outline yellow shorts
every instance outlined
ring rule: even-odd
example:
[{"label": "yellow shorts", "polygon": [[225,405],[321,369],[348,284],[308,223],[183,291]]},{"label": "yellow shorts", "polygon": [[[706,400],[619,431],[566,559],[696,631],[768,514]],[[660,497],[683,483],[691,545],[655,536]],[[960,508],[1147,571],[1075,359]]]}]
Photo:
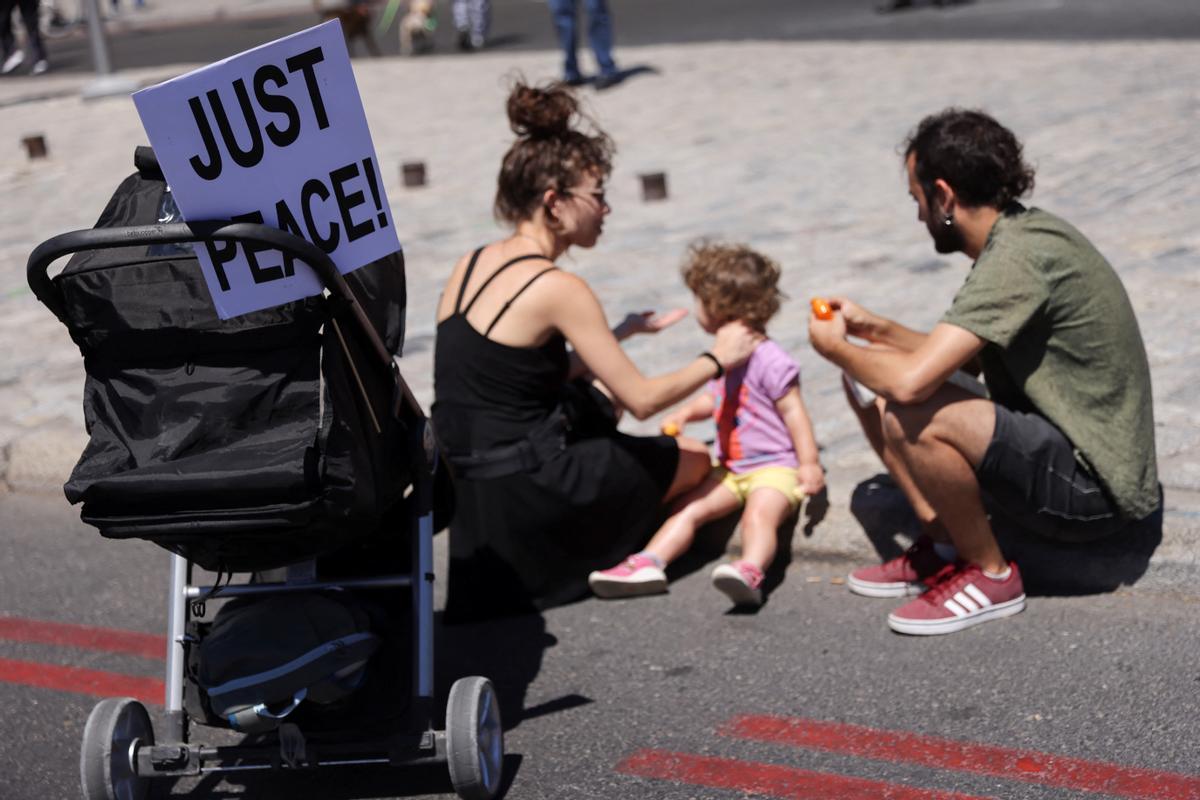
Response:
[{"label": "yellow shorts", "polygon": [[712,476],[733,493],[741,505],[745,505],[747,499],[751,493],[760,488],[768,487],[780,491],[789,501],[791,510],[796,511],[806,494],[798,484],[796,469],[778,466],[768,466],[740,474],[731,472],[720,466],[714,465]]}]

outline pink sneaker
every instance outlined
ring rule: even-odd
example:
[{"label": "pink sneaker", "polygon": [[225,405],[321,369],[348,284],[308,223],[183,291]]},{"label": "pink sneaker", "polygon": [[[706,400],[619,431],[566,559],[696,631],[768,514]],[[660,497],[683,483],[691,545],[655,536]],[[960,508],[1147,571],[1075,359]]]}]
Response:
[{"label": "pink sneaker", "polygon": [[630,556],[618,565],[602,571],[594,571],[589,575],[588,584],[596,596],[608,599],[660,593],[667,591],[667,580],[664,572],[651,558],[639,553]]},{"label": "pink sneaker", "polygon": [[763,576],[762,571],[754,565],[744,560],[739,560],[731,563],[718,565],[711,574],[711,579],[715,588],[727,595],[734,604],[740,606],[760,606],[763,602],[761,587]]},{"label": "pink sneaker", "polygon": [[933,540],[922,534],[902,555],[883,564],[861,568],[851,573],[846,580],[850,592],[869,597],[901,597],[921,594],[930,586],[938,574],[949,563],[940,557],[934,549]]},{"label": "pink sneaker", "polygon": [[1025,596],[1019,571],[1015,563],[1009,562],[1010,573],[1005,579],[995,579],[985,575],[979,567],[972,564],[961,564],[949,571],[929,590],[916,599],[902,606],[888,616],[889,627],[896,632],[915,635],[934,635],[955,632],[983,622],[1017,614],[1025,608]]}]

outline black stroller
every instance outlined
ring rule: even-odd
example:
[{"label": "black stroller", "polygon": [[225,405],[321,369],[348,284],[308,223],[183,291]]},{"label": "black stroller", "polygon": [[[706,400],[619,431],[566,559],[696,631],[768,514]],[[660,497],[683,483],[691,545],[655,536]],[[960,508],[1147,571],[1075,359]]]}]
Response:
[{"label": "black stroller", "polygon": [[[36,296],[65,324],[86,359],[85,414],[90,441],[64,489],[72,503],[82,502],[81,517],[108,538],[147,538],[171,551],[164,730],[155,731],[145,706],[131,698],[109,698],[96,705],[86,723],[80,759],[85,800],[144,798],[155,780],[217,772],[446,761],[454,789],[464,798],[493,798],[499,790],[504,748],[498,701],[491,683],[482,677],[461,678],[450,688],[445,731],[434,730],[432,516],[438,467],[434,437],[392,358],[402,346],[405,297],[403,261],[399,253],[342,277],[322,250],[285,232],[252,223],[181,223],[152,151],[138,147],[135,173],[121,184],[94,229],[63,234],[42,243],[28,259],[28,280]],[[192,242],[267,247],[311,266],[324,282],[328,294],[222,321],[212,310]],[[323,630],[323,637],[279,664],[271,644],[292,616],[311,606],[326,616],[295,627]],[[233,729],[248,734],[237,746],[208,746],[192,740],[192,723]],[[46,271],[56,259],[75,254],[54,279]],[[193,585],[196,567],[217,575],[205,585]],[[207,622],[207,604],[222,606]],[[213,654],[226,641],[225,662]],[[247,633],[250,619],[266,625]],[[251,668],[248,650],[261,657]]]}]

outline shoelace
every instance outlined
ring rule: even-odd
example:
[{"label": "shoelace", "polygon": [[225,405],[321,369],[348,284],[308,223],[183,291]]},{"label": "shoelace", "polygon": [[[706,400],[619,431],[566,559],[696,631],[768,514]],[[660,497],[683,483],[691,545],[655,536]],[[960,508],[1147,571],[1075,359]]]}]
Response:
[{"label": "shoelace", "polygon": [[931,583],[929,588],[922,598],[935,605],[939,605],[948,597],[960,591],[963,587],[979,569],[973,565],[964,565],[948,563],[930,578]]}]

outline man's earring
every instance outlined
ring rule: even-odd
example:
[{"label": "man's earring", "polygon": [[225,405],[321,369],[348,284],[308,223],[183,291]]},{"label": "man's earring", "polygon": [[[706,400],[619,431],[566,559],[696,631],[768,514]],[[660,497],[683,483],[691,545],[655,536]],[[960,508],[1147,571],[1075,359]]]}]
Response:
[{"label": "man's earring", "polygon": [[953,214],[948,214],[944,216],[942,224],[946,227],[952,227],[954,223]]}]

